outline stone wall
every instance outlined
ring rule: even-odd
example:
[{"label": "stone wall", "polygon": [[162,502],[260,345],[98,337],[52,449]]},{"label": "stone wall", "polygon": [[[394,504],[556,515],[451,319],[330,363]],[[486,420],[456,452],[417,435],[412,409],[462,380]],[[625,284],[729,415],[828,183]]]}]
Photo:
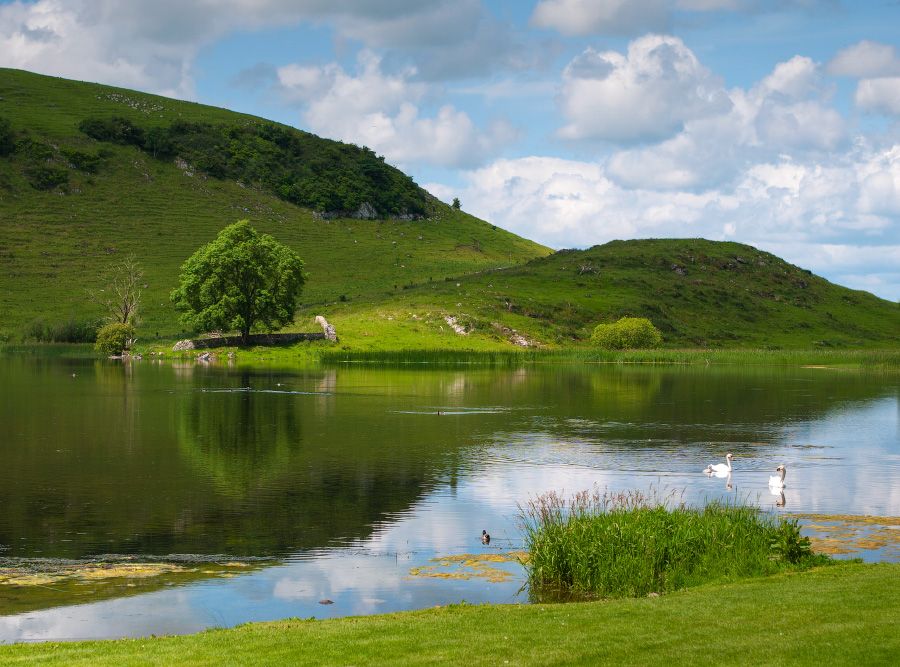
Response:
[{"label": "stone wall", "polygon": [[[298,341],[325,340],[326,336],[325,332],[307,333],[269,334],[256,334],[249,337],[249,345],[274,345]],[[241,338],[235,336],[209,338],[178,341],[172,351],[179,351],[199,349],[207,349],[225,347],[236,347],[242,344]]]}]

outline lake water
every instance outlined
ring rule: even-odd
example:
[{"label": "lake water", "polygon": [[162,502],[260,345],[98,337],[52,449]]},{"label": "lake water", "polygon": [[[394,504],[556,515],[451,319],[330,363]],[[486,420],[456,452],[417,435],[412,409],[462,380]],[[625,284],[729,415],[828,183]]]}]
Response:
[{"label": "lake water", "polygon": [[[900,560],[900,525],[889,518],[900,516],[900,375],[797,368],[688,366],[540,365],[518,368],[344,365],[329,369],[295,370],[145,359],[136,362],[0,357],[0,566],[52,571],[81,567],[78,577],[32,579],[29,586],[0,584],[0,642],[183,634],[250,621],[369,614],[457,603],[527,603],[520,564],[435,561],[465,554],[494,556],[522,549],[517,506],[548,490],[574,492],[597,485],[613,490],[676,489],[683,500],[696,504],[715,497],[733,497],[820,525],[855,517],[886,517],[869,524],[852,554],[870,560]],[[119,561],[173,566],[174,572],[140,579],[98,579],[83,570],[96,560]],[[700,472],[709,463],[724,462],[727,452],[735,455],[731,478],[708,477]],[[772,494],[767,482],[779,463],[788,466],[785,494]],[[486,547],[479,538],[485,528],[493,538]]]}]

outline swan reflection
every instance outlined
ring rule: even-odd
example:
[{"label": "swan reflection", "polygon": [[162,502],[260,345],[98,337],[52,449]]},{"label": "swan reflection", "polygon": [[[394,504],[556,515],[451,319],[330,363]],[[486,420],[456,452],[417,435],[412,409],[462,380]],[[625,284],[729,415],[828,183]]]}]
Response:
[{"label": "swan reflection", "polygon": [[783,489],[770,487],[770,494],[779,498],[775,503],[777,507],[783,508],[786,506],[786,502],[784,493]]},{"label": "swan reflection", "polygon": [[731,480],[731,471],[727,470],[717,470],[715,471],[706,471],[707,477],[711,479],[714,477],[722,479],[726,479],[726,489],[730,491],[733,487]]}]

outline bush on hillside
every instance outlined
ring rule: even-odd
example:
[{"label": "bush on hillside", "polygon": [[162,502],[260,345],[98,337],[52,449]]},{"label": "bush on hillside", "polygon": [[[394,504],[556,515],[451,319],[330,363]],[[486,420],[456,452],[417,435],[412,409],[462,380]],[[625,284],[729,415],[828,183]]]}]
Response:
[{"label": "bush on hillside", "polygon": [[405,216],[420,217],[428,213],[425,192],[408,176],[387,164],[369,148],[327,140],[305,132],[271,124],[215,124],[177,119],[167,127],[152,127],[146,130],[121,117],[99,118],[91,117],[78,124],[81,131],[99,141],[136,145],[161,159],[175,155],[214,178],[258,184],[281,199],[310,209],[333,213],[355,213],[364,203],[374,207],[377,217]]},{"label": "bush on hillside", "polygon": [[64,149],[60,151],[65,158],[70,163],[77,169],[81,171],[93,174],[98,173],[102,164],[102,158],[98,155],[85,152],[73,149]]},{"label": "bush on hillside", "polygon": [[13,153],[15,146],[15,133],[9,120],[5,118],[0,118],[0,156],[5,156]]},{"label": "bush on hillside", "polygon": [[62,185],[68,184],[69,180],[69,175],[67,169],[46,165],[41,165],[31,169],[26,172],[33,187],[39,190],[50,190]]},{"label": "bush on hillside", "polygon": [[131,325],[119,323],[111,323],[101,328],[97,334],[97,339],[95,345],[95,350],[103,354],[114,355],[119,355],[133,342],[135,331]]},{"label": "bush on hillside", "polygon": [[48,322],[43,319],[36,319],[24,325],[18,333],[23,342],[51,343],[92,343],[96,340],[98,328],[97,320],[89,318],[78,319],[73,316],[68,319],[54,322]]},{"label": "bush on hillside", "polygon": [[126,118],[119,116],[105,118],[87,118],[79,123],[79,130],[98,141],[107,141],[118,144],[143,146],[144,140],[144,130],[134,124]]},{"label": "bush on hillside", "polygon": [[654,348],[659,346],[662,342],[662,337],[660,333],[647,318],[624,317],[612,324],[600,324],[594,330],[591,336],[591,342],[595,345],[604,349],[625,349]]}]

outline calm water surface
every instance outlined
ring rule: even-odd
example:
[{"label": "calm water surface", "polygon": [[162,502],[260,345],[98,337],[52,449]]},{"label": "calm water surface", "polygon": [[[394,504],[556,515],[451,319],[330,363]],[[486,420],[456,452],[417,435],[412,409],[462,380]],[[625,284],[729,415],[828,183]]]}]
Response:
[{"label": "calm water surface", "polygon": [[[410,576],[411,568],[435,564],[430,559],[469,553],[502,553],[523,548],[516,521],[518,504],[548,490],[575,492],[597,484],[612,490],[676,489],[692,504],[714,497],[740,497],[774,512],[893,516],[900,514],[900,450],[897,375],[815,369],[609,366],[541,366],[516,369],[346,366],[313,370],[253,369],[186,362],[132,362],[0,358],[0,558],[5,566],[54,559],[63,564],[104,555],[132,555],[137,560],[189,563],[194,574],[104,585],[87,583],[0,587],[0,641],[122,637],[186,633],[258,620],[369,614],[462,602],[527,602],[519,565],[505,565],[516,576],[507,582]],[[731,478],[709,478],[700,472],[709,463],[723,462],[726,452],[735,455]],[[788,468],[785,496],[771,494],[767,480],[779,463]],[[898,560],[889,549],[866,556],[878,560]],[[234,563],[226,576],[203,565]],[[494,537],[489,547],[479,541],[482,528]]]}]

